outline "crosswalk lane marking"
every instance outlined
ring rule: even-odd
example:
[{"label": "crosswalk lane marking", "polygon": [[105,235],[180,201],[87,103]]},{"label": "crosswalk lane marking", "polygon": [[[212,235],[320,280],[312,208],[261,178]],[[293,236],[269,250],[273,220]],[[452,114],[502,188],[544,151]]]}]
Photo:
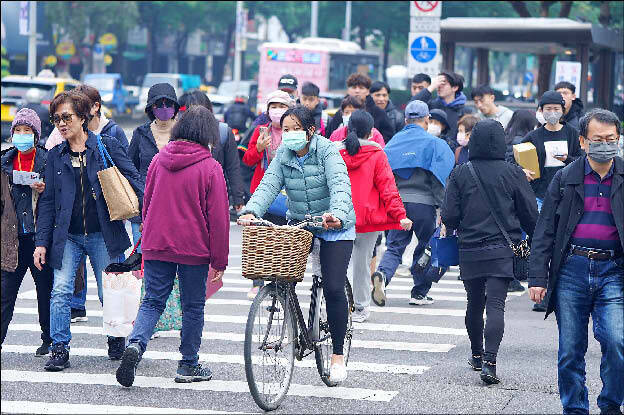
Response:
[{"label": "crosswalk lane marking", "polygon": [[2,413],[29,414],[35,413],[40,414],[127,414],[170,414],[174,413],[179,414],[233,414],[238,412],[230,412],[200,409],[173,408],[130,406],[61,403],[24,401],[8,401],[2,400]]},{"label": "crosswalk lane marking", "polygon": [[[387,341],[364,340],[352,339],[352,347],[368,349],[377,349],[418,352],[437,353],[446,353],[456,346],[454,344],[434,343],[403,342]],[[244,342],[245,335],[241,333],[225,332],[213,332],[205,331],[201,334],[203,339],[212,340],[220,340],[234,342]],[[102,328],[98,326],[82,326],[74,325],[71,329],[72,333],[77,334],[102,334]],[[38,332],[41,330],[38,324],[10,324],[8,330]],[[164,331],[160,332],[160,337],[180,337],[180,332],[176,330],[172,331]]]},{"label": "crosswalk lane marking", "polygon": [[[3,370],[0,373],[3,382],[24,382],[26,378],[28,383],[45,383],[114,386],[121,388],[117,382],[114,374],[97,374],[74,372],[61,372],[49,373],[37,371]],[[398,391],[392,391],[358,388],[353,388],[341,386],[330,388],[318,385],[293,384],[289,387],[288,396],[294,396],[366,401],[389,402],[398,395]],[[199,382],[179,384],[174,382],[171,377],[156,377],[136,376],[133,387],[140,388],[171,389],[205,391],[241,393],[249,394],[249,388],[247,382],[239,381],[213,380],[206,382]]]},{"label": "crosswalk lane marking", "polygon": [[[348,365],[348,370],[376,373],[419,375],[423,373],[430,368],[429,366],[413,365],[402,365],[361,362],[349,360]],[[204,353],[199,353],[199,358],[200,362],[244,365],[244,357],[241,355],[228,355]],[[147,350],[143,355],[144,359],[180,361],[182,355],[177,352],[167,352]],[[71,356],[87,356],[94,357],[98,356],[107,357],[107,350],[103,349],[71,347]],[[24,354],[34,354],[37,348],[36,346],[24,345],[12,345],[4,344],[2,352]],[[306,359],[301,361],[295,361],[295,367],[312,368],[316,369],[316,361],[311,359]]]}]

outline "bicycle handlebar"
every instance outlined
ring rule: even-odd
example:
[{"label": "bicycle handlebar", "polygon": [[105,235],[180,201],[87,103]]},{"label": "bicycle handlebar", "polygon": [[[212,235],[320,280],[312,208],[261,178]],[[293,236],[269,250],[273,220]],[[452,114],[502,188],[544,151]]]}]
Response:
[{"label": "bicycle handlebar", "polygon": [[261,218],[249,219],[243,220],[239,219],[240,224],[244,226],[260,226],[281,227],[292,227],[301,229],[307,227],[312,227],[323,228],[323,216],[316,216],[306,215],[304,220],[294,224],[281,225],[277,225],[271,222]]}]

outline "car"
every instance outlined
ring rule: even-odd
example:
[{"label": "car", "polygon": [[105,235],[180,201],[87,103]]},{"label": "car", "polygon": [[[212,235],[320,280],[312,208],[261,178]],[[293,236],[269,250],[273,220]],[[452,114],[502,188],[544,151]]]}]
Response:
[{"label": "car", "polygon": [[1,137],[3,141],[10,137],[11,124],[18,109],[22,106],[26,104],[25,98],[27,91],[33,88],[40,89],[41,103],[48,106],[54,97],[61,92],[70,90],[79,85],[79,81],[69,78],[60,78],[36,77],[21,75],[9,75],[1,79]]},{"label": "car", "polygon": [[144,112],[147,104],[147,100],[150,87],[158,83],[168,83],[174,87],[177,97],[179,97],[185,92],[192,89],[198,89],[201,85],[201,79],[199,75],[195,75],[168,73],[149,73],[144,76],[141,88],[138,105],[134,106],[133,117],[140,117],[145,114]]},{"label": "car", "polygon": [[111,109],[113,117],[116,117],[122,114],[129,113],[128,104],[129,92],[124,88],[122,78],[119,73],[93,73],[84,75],[84,83],[95,88],[99,91],[102,100],[102,104],[105,105]]},{"label": "car", "polygon": [[234,102],[234,98],[237,96],[244,96],[249,105],[250,109],[255,112],[257,104],[257,99],[258,85],[256,81],[250,80],[242,80],[238,82],[238,90],[236,86],[236,81],[222,81],[217,90],[216,94],[210,94],[209,97],[214,96],[224,97],[219,99],[228,101],[227,104]]}]

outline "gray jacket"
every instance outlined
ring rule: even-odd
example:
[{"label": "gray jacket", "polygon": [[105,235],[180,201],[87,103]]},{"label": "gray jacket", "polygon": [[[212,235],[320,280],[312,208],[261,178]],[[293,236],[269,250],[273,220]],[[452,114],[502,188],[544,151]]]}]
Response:
[{"label": "gray jacket", "polygon": [[403,202],[416,203],[431,205],[437,208],[443,204],[445,189],[435,176],[430,171],[417,167],[411,177],[407,179],[403,179],[395,174],[395,178],[396,184]]}]

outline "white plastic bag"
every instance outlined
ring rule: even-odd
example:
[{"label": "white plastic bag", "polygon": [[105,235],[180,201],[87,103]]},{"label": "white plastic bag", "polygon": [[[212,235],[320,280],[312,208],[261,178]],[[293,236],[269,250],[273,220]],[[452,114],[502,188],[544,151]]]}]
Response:
[{"label": "white plastic bag", "polygon": [[134,321],[137,315],[140,303],[141,287],[141,281],[136,278],[131,272],[121,273],[122,274],[103,273],[102,279],[103,293],[103,334],[118,337],[126,337],[131,333]]}]

